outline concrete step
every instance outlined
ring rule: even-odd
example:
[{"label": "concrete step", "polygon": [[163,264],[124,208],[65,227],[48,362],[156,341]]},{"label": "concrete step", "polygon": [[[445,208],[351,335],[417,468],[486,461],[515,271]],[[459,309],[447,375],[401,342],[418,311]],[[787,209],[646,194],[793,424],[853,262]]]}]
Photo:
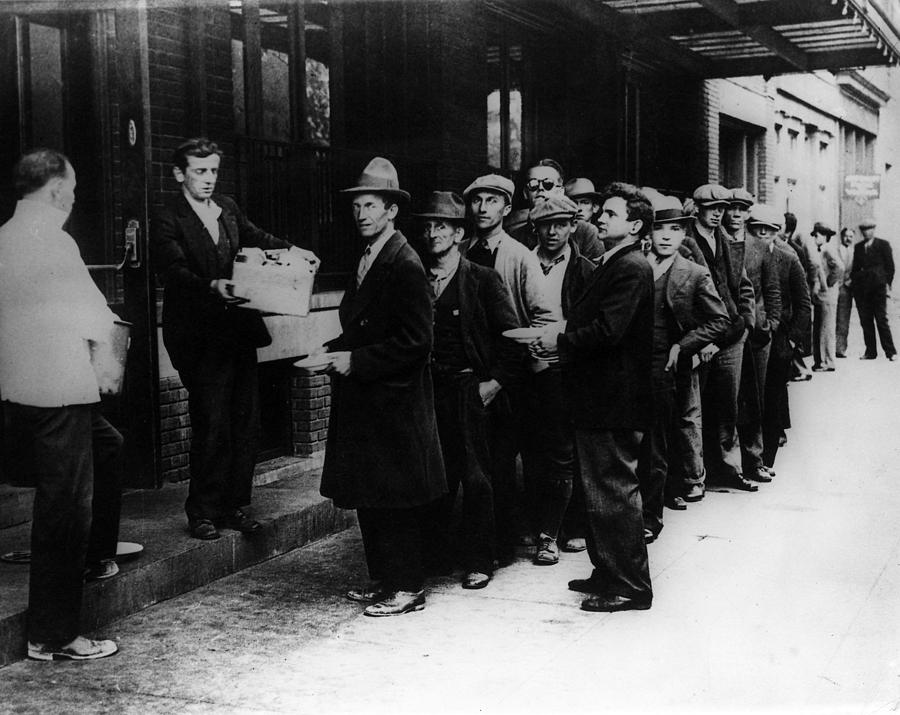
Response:
[{"label": "concrete step", "polygon": [[21,524],[31,520],[33,499],[33,489],[4,484],[0,484],[0,530]]},{"label": "concrete step", "polygon": [[[330,534],[342,531],[355,523],[355,513],[338,509],[318,494],[320,468],[316,460],[286,458],[277,463],[278,479],[255,489],[253,507],[247,511],[264,525],[261,532],[250,537],[225,530],[221,539],[205,542],[189,537],[183,508],[187,484],[167,485],[164,489],[134,491],[124,495],[120,540],[144,544],[144,552],[140,557],[120,565],[120,574],[108,580],[88,584],[85,589],[82,610],[82,631],[86,633],[159,602],[194,589]],[[25,657],[28,567],[0,562],[0,667]],[[0,553],[29,549],[30,522],[0,530]]]}]

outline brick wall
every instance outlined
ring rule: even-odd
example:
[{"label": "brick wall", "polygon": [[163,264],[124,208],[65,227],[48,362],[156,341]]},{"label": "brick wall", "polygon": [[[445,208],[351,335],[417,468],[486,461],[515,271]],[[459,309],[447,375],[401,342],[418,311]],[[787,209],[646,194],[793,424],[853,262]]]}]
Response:
[{"label": "brick wall", "polygon": [[159,389],[160,394],[161,433],[163,480],[173,482],[180,481],[189,478],[188,463],[188,456],[190,448],[190,419],[188,415],[187,393],[178,377],[170,377],[160,381]]},{"label": "brick wall", "polygon": [[325,449],[331,400],[330,378],[326,376],[312,376],[298,374],[291,376],[291,404],[293,449],[296,456],[307,456]]}]

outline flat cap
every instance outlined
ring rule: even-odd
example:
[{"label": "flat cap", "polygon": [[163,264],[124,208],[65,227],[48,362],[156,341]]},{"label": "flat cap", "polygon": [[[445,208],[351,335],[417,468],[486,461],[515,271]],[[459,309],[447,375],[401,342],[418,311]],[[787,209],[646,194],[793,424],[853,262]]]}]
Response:
[{"label": "flat cap", "polygon": [[812,234],[818,234],[823,235],[829,237],[837,233],[829,225],[823,222],[818,221],[814,223]]},{"label": "flat cap", "polygon": [[584,178],[574,178],[565,183],[564,187],[565,195],[572,199],[582,198],[589,198],[599,202],[601,198],[601,194],[597,192],[593,183],[590,179]]},{"label": "flat cap", "polygon": [[488,174],[477,178],[463,191],[463,198],[467,199],[470,193],[477,191],[490,191],[504,195],[511,204],[512,198],[515,191],[515,185],[510,179],[496,174]]},{"label": "flat cap", "polygon": [[693,199],[698,206],[726,205],[731,202],[731,191],[720,185],[716,184],[705,184],[696,188],[693,194]]},{"label": "flat cap", "polygon": [[873,217],[866,217],[860,221],[859,226],[860,229],[864,229],[875,228],[877,224]]},{"label": "flat cap", "polygon": [[654,192],[651,196],[651,201],[654,212],[654,223],[662,223],[685,222],[693,219],[690,215],[686,214],[681,203],[676,197],[664,195],[658,192]]},{"label": "flat cap", "polygon": [[535,223],[557,219],[574,219],[578,211],[577,205],[569,198],[565,196],[551,195],[547,199],[537,202],[529,213],[529,218],[533,224]]},{"label": "flat cap", "polygon": [[748,191],[744,187],[730,189],[731,191],[730,204],[740,204],[749,207],[755,204],[755,197]]},{"label": "flat cap", "polygon": [[747,222],[750,224],[760,224],[768,226],[776,230],[780,230],[783,225],[783,214],[773,207],[766,204],[758,203],[752,206]]}]

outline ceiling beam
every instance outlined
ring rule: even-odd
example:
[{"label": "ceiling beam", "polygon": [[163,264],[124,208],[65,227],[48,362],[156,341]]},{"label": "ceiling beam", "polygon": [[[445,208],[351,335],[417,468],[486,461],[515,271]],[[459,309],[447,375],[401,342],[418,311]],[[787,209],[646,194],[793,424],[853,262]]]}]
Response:
[{"label": "ceiling beam", "polygon": [[[873,48],[808,52],[809,70],[836,70],[882,64],[886,63],[881,52]],[[770,57],[715,61],[713,70],[709,77],[730,77],[764,75],[771,76],[793,72],[793,68],[785,63],[782,58],[775,56]]]},{"label": "ceiling beam", "polygon": [[750,25],[744,24],[742,11],[739,4],[733,0],[698,0],[704,8],[729,24],[735,29],[750,37],[763,46],[768,48],[775,53],[797,71],[809,71],[809,60],[805,52],[778,33],[770,26],[757,23]]},{"label": "ceiling beam", "polygon": [[646,52],[649,57],[663,62],[699,77],[707,76],[711,68],[711,63],[705,58],[679,45],[668,38],[659,34],[653,26],[634,14],[621,13],[600,2],[593,0],[550,0],[555,5],[592,29],[614,37],[625,46],[633,48],[637,52]]}]

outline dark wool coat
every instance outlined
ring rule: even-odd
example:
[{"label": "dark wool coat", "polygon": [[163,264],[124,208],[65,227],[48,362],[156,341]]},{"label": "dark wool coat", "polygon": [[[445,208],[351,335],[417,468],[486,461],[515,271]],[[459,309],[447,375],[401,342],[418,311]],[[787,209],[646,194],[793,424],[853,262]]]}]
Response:
[{"label": "dark wool coat", "polygon": [[895,267],[890,242],[876,237],[867,252],[864,241],[857,243],[854,248],[854,254],[851,272],[852,288],[855,295],[883,294],[886,286],[890,286],[893,282]]},{"label": "dark wool coat", "polygon": [[654,286],[652,269],[640,250],[640,241],[630,246],[614,254],[596,268],[586,283],[584,293],[570,307],[566,331],[558,340],[571,414],[577,428],[604,430],[645,430],[652,425],[651,364],[653,336],[653,304]]},{"label": "dark wool coat", "polygon": [[340,305],[339,313],[343,334],[327,345],[331,351],[351,351],[351,375],[333,377],[330,420],[320,492],[342,508],[408,508],[428,503],[448,492],[436,426],[432,385],[428,364],[433,341],[433,313],[430,289],[422,263],[401,233],[395,232],[378,254],[358,290],[353,277]]},{"label": "dark wool coat", "polygon": [[782,358],[787,359],[793,355],[792,343],[805,353],[809,351],[811,310],[811,300],[805,271],[795,250],[786,242],[776,239],[771,254],[778,278],[781,301],[781,319],[773,339],[773,351]]},{"label": "dark wool coat", "polygon": [[188,368],[198,360],[205,347],[212,345],[225,350],[261,347],[270,343],[271,339],[259,312],[227,305],[210,291],[210,282],[215,279],[230,278],[233,260],[240,247],[289,248],[290,244],[264,231],[250,222],[232,199],[214,193],[212,200],[223,209],[220,218],[220,245],[216,245],[202,222],[182,194],[169,205],[157,211],[152,218],[150,244],[152,264],[164,285],[164,299],[162,319],[163,340],[174,367],[178,370]]}]

